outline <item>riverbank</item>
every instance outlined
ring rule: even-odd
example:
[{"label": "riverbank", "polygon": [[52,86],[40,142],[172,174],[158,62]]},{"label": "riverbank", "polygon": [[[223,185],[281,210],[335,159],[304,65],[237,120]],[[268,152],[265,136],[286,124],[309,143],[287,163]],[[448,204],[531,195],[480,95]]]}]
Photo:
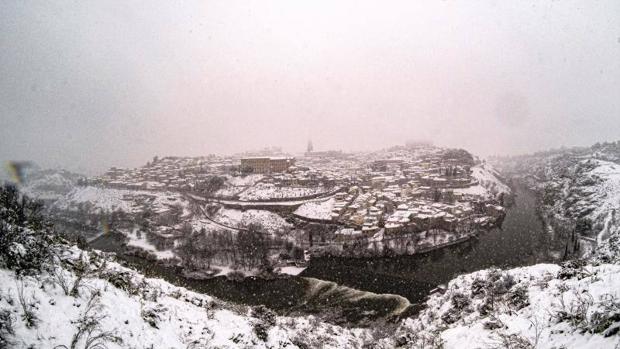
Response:
[{"label": "riverbank", "polygon": [[[379,294],[341,285],[334,282],[312,278],[290,275],[301,270],[286,269],[282,274],[271,274],[268,279],[255,276],[240,278],[231,278],[220,276],[204,279],[197,279],[185,277],[180,267],[167,265],[136,256],[117,253],[120,262],[150,277],[163,279],[171,283],[233,303],[251,306],[264,305],[280,315],[294,316],[313,315],[327,322],[344,326],[371,326],[381,323],[386,325],[393,324],[396,320],[409,315],[414,309],[407,297],[393,294]],[[112,236],[94,241],[91,247],[105,251],[114,252],[122,251],[122,244]]]},{"label": "riverbank", "polygon": [[[477,239],[471,239],[459,244],[415,255],[365,258],[345,258],[333,257],[313,258],[301,276],[330,280],[347,286],[379,293],[388,293],[401,294],[413,302],[422,302],[430,290],[449,281],[458,275],[492,267],[506,268],[530,265],[558,260],[557,250],[564,247],[560,244],[556,244],[551,236],[545,231],[543,223],[538,217],[536,212],[537,202],[535,193],[522,186],[515,186],[515,201],[507,211],[501,228],[496,228],[481,233]],[[419,289],[420,285],[429,285]]]}]

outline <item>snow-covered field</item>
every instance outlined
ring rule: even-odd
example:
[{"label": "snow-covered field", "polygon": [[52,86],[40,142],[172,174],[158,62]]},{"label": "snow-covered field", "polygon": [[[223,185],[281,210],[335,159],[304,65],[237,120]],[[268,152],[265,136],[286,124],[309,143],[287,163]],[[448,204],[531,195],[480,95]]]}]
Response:
[{"label": "snow-covered field", "polygon": [[57,208],[69,210],[77,208],[80,204],[94,207],[95,210],[102,212],[111,212],[119,210],[129,213],[135,213],[147,206],[155,212],[159,212],[167,210],[173,205],[180,205],[185,210],[187,206],[187,201],[182,198],[180,194],[171,192],[161,192],[107,188],[91,186],[85,186],[83,187],[76,187],[64,197],[58,200],[55,204]]},{"label": "snow-covered field", "polygon": [[265,176],[261,174],[252,174],[244,177],[240,176],[226,176],[227,180],[227,183],[233,186],[252,186],[254,185],[261,180],[265,178]]},{"label": "snow-covered field", "polygon": [[174,252],[170,250],[165,250],[159,251],[154,245],[148,241],[146,237],[146,233],[142,232],[141,233],[134,229],[134,231],[126,233],[126,237],[128,238],[127,246],[137,247],[150,253],[154,255],[159,259],[162,260],[175,258]]},{"label": "snow-covered field", "polygon": [[285,274],[291,275],[295,276],[298,275],[306,269],[302,267],[289,266],[285,266],[287,267],[281,267],[279,271],[280,273]]},{"label": "snow-covered field", "polygon": [[231,176],[229,175],[225,176],[226,180],[224,184],[224,187],[216,192],[215,195],[221,197],[227,197],[236,195],[245,190],[255,185],[265,177],[259,174],[254,174],[243,177],[239,176]]},{"label": "snow-covered field", "polygon": [[292,225],[279,215],[270,211],[262,210],[248,210],[244,211],[232,209],[221,209],[213,219],[218,222],[222,223],[229,226],[238,227],[243,227],[252,224],[258,224],[265,228],[269,232],[279,231],[292,228]]},{"label": "snow-covered field", "polygon": [[332,198],[324,201],[313,202],[309,202],[302,205],[294,212],[297,215],[313,219],[318,219],[327,220],[331,219],[331,215],[334,205],[336,199]]},{"label": "snow-covered field", "polygon": [[239,195],[240,200],[249,201],[255,201],[277,199],[283,199],[303,197],[316,194],[327,192],[327,189],[323,187],[290,187],[286,186],[282,187],[278,187],[272,184],[264,183],[258,183]]},{"label": "snow-covered field", "polygon": [[69,193],[65,199],[57,203],[57,207],[64,209],[68,209],[73,206],[86,203],[91,204],[97,208],[105,212],[110,212],[118,210],[121,210],[125,212],[133,212],[134,208],[132,202],[129,200],[124,200],[124,197],[134,191],[117,189],[113,189],[89,186],[76,188]]}]

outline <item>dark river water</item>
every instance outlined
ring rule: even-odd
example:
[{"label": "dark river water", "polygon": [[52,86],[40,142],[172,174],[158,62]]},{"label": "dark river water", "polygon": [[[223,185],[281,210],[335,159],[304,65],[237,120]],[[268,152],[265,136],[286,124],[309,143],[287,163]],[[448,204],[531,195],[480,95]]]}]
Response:
[{"label": "dark river water", "polygon": [[300,275],[331,281],[351,287],[378,293],[391,293],[401,295],[413,303],[421,301],[428,295],[428,291],[440,284],[446,283],[457,275],[491,267],[513,267],[555,261],[564,247],[564,241],[556,241],[551,234],[545,231],[543,223],[536,214],[536,197],[532,192],[522,187],[517,187],[515,202],[508,210],[501,228],[495,228],[489,231],[480,233],[479,237],[460,244],[418,255],[387,258],[331,258],[313,259],[308,268]]},{"label": "dark river water", "polygon": [[[561,241],[553,241],[552,236],[543,230],[543,224],[536,214],[536,199],[533,193],[523,188],[517,187],[515,203],[508,210],[502,226],[480,234],[478,238],[453,246],[419,255],[387,258],[313,258],[307,269],[298,277],[283,277],[272,280],[248,278],[243,281],[232,281],[222,277],[205,280],[193,280],[182,277],[178,269],[159,265],[134,257],[122,257],[147,275],[163,278],[172,283],[229,301],[249,305],[265,305],[281,314],[289,315],[306,314],[315,314],[325,320],[339,324],[367,325],[380,321],[397,319],[416,312],[431,290],[460,274],[491,267],[514,267],[555,260],[563,245]],[[115,241],[100,239],[93,242],[93,248],[111,251],[118,250]]]}]

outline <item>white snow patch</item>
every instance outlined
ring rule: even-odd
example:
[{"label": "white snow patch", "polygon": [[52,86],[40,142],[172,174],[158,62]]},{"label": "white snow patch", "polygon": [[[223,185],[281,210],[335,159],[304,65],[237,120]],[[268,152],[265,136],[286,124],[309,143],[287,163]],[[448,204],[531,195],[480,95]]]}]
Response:
[{"label": "white snow patch", "polygon": [[314,219],[320,219],[327,220],[331,219],[331,215],[334,205],[336,199],[332,198],[327,200],[319,202],[309,202],[302,205],[297,209],[294,213],[300,216],[309,218]]}]

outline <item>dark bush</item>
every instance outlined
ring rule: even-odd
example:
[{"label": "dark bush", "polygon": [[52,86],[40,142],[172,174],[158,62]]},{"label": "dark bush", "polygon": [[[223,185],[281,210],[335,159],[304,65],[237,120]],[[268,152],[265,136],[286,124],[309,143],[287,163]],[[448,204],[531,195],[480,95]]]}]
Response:
[{"label": "dark bush", "polygon": [[483,325],[484,329],[489,330],[493,330],[501,328],[504,326],[499,320],[494,319],[492,320],[486,321]]},{"label": "dark bush", "polygon": [[306,338],[303,337],[298,335],[298,336],[292,339],[291,342],[300,349],[311,349],[311,346],[306,343]]},{"label": "dark bush", "polygon": [[399,348],[402,347],[408,347],[412,341],[411,334],[407,333],[396,338],[395,341],[395,347]]},{"label": "dark bush", "polygon": [[481,278],[477,278],[472,282],[471,289],[471,293],[473,297],[483,296],[486,292],[487,288],[488,289],[489,285],[487,281]]},{"label": "dark bush", "polygon": [[494,305],[492,299],[490,298],[485,298],[483,302],[482,303],[478,305],[477,309],[479,313],[483,316],[489,315],[494,309]]},{"label": "dark bush", "polygon": [[49,246],[53,241],[53,236],[51,226],[42,216],[42,203],[34,201],[23,195],[22,196],[14,186],[0,186],[0,266],[13,270],[20,275],[38,273],[49,259],[51,251]]},{"label": "dark bush", "polygon": [[454,308],[458,310],[462,310],[469,306],[471,302],[469,298],[463,294],[459,292],[455,292],[452,296],[451,299],[451,303]]},{"label": "dark bush", "polygon": [[251,312],[251,316],[256,318],[264,322],[270,326],[274,326],[276,323],[276,314],[272,311],[266,307],[262,305],[261,305],[254,307]]},{"label": "dark bush", "polygon": [[258,339],[265,342],[268,340],[268,333],[269,327],[263,323],[259,322],[255,323],[253,329]]},{"label": "dark bush", "polygon": [[510,274],[502,271],[498,269],[494,269],[489,272],[487,282],[489,284],[489,288],[486,293],[492,293],[492,295],[501,295],[507,293],[516,283],[513,276]]},{"label": "dark bush", "polygon": [[276,325],[276,315],[270,310],[264,306],[260,305],[252,309],[251,316],[257,319],[254,325],[254,331],[256,335],[259,339],[263,341],[267,341],[268,337],[268,332],[270,328]]},{"label": "dark bush", "polygon": [[581,260],[570,260],[561,264],[561,269],[558,273],[557,277],[562,280],[570,279],[576,277],[580,279],[589,275],[585,272],[583,268],[585,266],[585,262]]},{"label": "dark bush", "polygon": [[107,280],[114,286],[122,290],[128,291],[131,287],[131,274],[128,272],[121,272],[109,271],[103,274],[102,273],[102,278]]},{"label": "dark bush", "polygon": [[620,300],[615,296],[608,294],[601,297],[601,308],[591,315],[589,323],[589,332],[594,333],[601,333],[606,337],[614,335],[618,333],[620,328]]},{"label": "dark bush", "polygon": [[600,312],[597,312],[592,315],[591,319],[592,327],[592,331],[590,332],[597,333],[605,333],[608,329],[612,328],[616,328],[616,332],[619,324],[620,326],[620,313],[612,313],[612,314]]},{"label": "dark bush", "polygon": [[454,323],[460,319],[461,312],[458,310],[454,308],[450,308],[449,310],[444,313],[441,317],[442,321],[446,323],[446,324],[450,324]]},{"label": "dark bush", "polygon": [[529,305],[529,298],[527,288],[523,286],[515,287],[508,297],[508,303],[514,307],[518,310],[523,308]]},{"label": "dark bush", "polygon": [[13,319],[10,311],[5,309],[6,310],[0,310],[0,348],[4,349],[9,347],[13,343],[9,339],[9,337],[14,335],[13,324]]},{"label": "dark bush", "polygon": [[163,314],[168,310],[160,305],[150,308],[146,308],[141,311],[141,316],[145,322],[149,324],[153,328],[159,329],[158,325],[162,318],[162,314]]},{"label": "dark bush", "polygon": [[240,282],[244,280],[245,279],[245,275],[240,271],[230,271],[226,276],[227,279],[233,281]]}]

